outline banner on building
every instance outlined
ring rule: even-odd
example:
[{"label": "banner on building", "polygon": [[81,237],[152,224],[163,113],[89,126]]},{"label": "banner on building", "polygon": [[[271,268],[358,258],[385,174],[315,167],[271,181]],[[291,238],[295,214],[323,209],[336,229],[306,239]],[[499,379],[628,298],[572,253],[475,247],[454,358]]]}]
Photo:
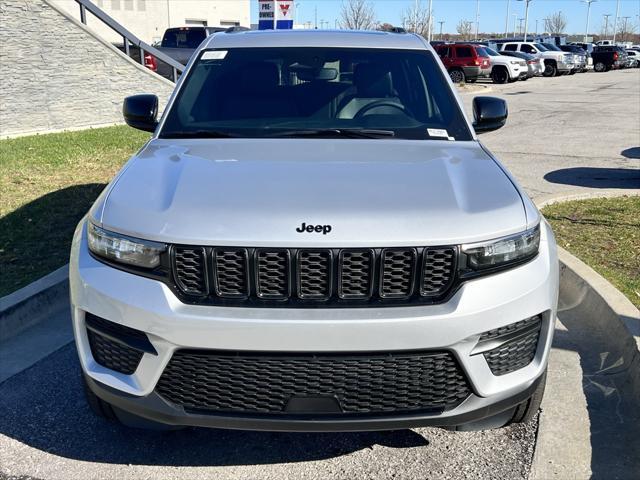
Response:
[{"label": "banner on building", "polygon": [[275,4],[274,0],[259,0],[258,4],[259,8],[259,13],[258,26],[259,30],[269,30],[274,29],[274,16]]},{"label": "banner on building", "polygon": [[291,29],[293,28],[295,4],[293,0],[275,0],[275,11],[276,29]]}]

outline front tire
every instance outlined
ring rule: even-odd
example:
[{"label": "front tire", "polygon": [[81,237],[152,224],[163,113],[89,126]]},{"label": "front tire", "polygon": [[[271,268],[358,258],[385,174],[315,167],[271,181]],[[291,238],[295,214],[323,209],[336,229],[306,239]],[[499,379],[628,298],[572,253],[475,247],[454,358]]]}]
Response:
[{"label": "front tire", "polygon": [[506,69],[502,68],[494,68],[491,74],[493,82],[497,84],[506,84],[509,79],[509,75]]},{"label": "front tire", "polygon": [[597,62],[594,66],[594,70],[597,72],[602,72],[606,71],[606,65],[602,62]]},{"label": "front tire", "polygon": [[545,65],[545,69],[543,73],[544,78],[545,77],[553,77],[557,76],[558,71],[556,65],[552,63],[546,63]]}]

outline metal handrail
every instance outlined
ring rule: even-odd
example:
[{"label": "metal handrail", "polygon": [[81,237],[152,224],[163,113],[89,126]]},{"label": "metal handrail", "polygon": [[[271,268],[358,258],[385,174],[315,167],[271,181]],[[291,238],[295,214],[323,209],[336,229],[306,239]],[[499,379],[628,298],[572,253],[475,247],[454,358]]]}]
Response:
[{"label": "metal handrail", "polygon": [[88,10],[97,18],[117,33],[123,38],[125,54],[130,57],[130,44],[139,48],[140,52],[140,63],[144,66],[144,60],[145,52],[151,54],[160,61],[169,65],[172,69],[172,73],[173,81],[176,82],[178,78],[178,74],[183,72],[186,67],[161,51],[141,40],[89,0],[74,0],[79,4],[80,10],[80,19],[83,24],[87,25],[86,12]]}]

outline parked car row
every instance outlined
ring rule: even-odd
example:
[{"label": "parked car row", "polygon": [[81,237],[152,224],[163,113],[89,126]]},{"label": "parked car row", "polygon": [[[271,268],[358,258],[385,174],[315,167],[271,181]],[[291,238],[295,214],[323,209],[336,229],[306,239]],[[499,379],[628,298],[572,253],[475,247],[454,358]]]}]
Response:
[{"label": "parked car row", "polygon": [[480,78],[489,78],[495,83],[500,84],[528,79],[535,76],[551,77],[585,72],[592,68],[597,72],[620,68],[640,67],[640,49],[626,49],[620,46],[594,46],[589,48],[584,44],[557,45],[545,42],[498,41],[492,42],[455,43],[433,42],[434,47],[454,83],[474,83]]}]

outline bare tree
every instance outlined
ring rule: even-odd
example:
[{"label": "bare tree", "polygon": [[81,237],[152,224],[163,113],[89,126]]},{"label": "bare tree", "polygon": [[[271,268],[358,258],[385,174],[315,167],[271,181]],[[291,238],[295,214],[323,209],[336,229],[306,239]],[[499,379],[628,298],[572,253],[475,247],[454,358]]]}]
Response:
[{"label": "bare tree", "polygon": [[469,40],[474,30],[474,23],[469,20],[460,20],[456,27],[457,32],[462,36],[464,40]]},{"label": "bare tree", "polygon": [[558,11],[558,12],[552,14],[544,19],[544,23],[546,32],[552,35],[561,35],[566,28],[567,24],[567,20],[565,16],[562,12]]},{"label": "bare tree", "polygon": [[347,0],[342,2],[341,13],[341,19],[340,23],[342,28],[357,30],[364,30],[373,29],[375,26],[375,13],[373,4],[365,0]]},{"label": "bare tree", "polygon": [[632,36],[635,32],[635,25],[631,22],[629,22],[627,16],[621,20],[618,30],[617,36],[624,42],[629,40],[628,36]]},{"label": "bare tree", "polygon": [[424,37],[428,37],[429,25],[431,20],[429,11],[428,10],[428,6],[423,6],[422,1],[418,0],[404,11],[401,17],[402,24],[407,31],[416,33]]}]

